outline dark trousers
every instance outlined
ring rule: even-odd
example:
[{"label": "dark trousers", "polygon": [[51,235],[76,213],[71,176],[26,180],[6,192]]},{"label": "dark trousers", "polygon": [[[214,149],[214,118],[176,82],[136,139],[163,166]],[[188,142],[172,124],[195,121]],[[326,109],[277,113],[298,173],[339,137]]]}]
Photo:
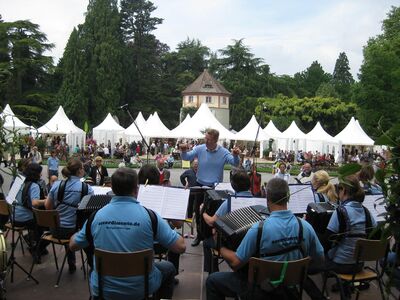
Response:
[{"label": "dark trousers", "polygon": [[212,249],[215,249],[216,246],[213,237],[209,237],[209,238],[204,239],[203,244],[204,262],[203,269],[204,272],[208,272],[210,273],[219,271],[218,263],[218,259],[212,255]]},{"label": "dark trousers", "polygon": [[[13,225],[17,227],[26,227],[28,230],[28,236],[25,240],[27,243],[30,249],[31,253],[34,253],[35,250],[37,245],[39,245],[40,239],[43,233],[43,232],[47,229],[42,227],[38,226],[34,219],[31,220],[23,222],[13,221]],[[48,244],[48,242],[41,241],[40,246],[40,251],[44,250]]]},{"label": "dark trousers", "polygon": [[[66,228],[58,227],[60,228],[50,230],[53,237],[60,239],[70,239],[72,235],[76,232],[75,228]],[[71,251],[69,251],[69,248],[64,249],[67,251],[67,260],[69,265],[73,264],[74,266],[76,262],[76,259],[75,252]]]}]

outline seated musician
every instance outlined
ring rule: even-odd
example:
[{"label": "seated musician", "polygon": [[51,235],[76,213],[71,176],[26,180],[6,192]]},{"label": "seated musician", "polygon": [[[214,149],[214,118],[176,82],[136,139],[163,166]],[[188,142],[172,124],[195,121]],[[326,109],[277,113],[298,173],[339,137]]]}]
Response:
[{"label": "seated musician", "polygon": [[[68,161],[67,166],[63,168],[62,172],[63,176],[67,178],[66,180],[58,181],[54,183],[45,202],[46,209],[50,210],[55,209],[59,211],[60,221],[60,227],[56,230],[51,228],[51,233],[55,238],[64,239],[69,239],[76,231],[76,212],[80,202],[83,197],[88,194],[92,195],[94,193],[92,187],[80,181],[84,174],[84,170],[82,162],[77,158],[73,158]],[[68,258],[69,272],[74,273],[76,269],[75,262],[75,252],[68,252]]]},{"label": "seated musician", "polygon": [[[160,185],[161,175],[158,168],[152,165],[145,165],[139,170],[138,179],[138,183],[141,185],[157,185],[170,186],[169,177],[168,182],[164,182]],[[179,274],[179,264],[180,254],[176,252],[172,251],[168,251],[167,256],[167,260],[171,262],[175,268],[175,276]],[[168,223],[172,229],[177,228],[181,228],[184,222],[177,220],[169,220]],[[156,247],[156,250],[164,253],[167,249],[160,249],[163,247]],[[166,180],[165,175],[170,174],[168,170],[164,170],[165,173],[162,180]],[[179,280],[175,278],[173,283],[178,284]]]},{"label": "seated musician", "polygon": [[310,183],[314,175],[313,171],[312,173],[312,168],[311,164],[306,162],[303,166],[302,165],[301,171],[296,178],[302,183],[304,184],[306,183]]},{"label": "seated musician", "polygon": [[13,218],[13,225],[20,227],[27,227],[29,231],[27,242],[33,255],[38,251],[39,256],[47,253],[46,248],[47,244],[41,242],[41,249],[35,249],[40,240],[40,238],[43,232],[43,228],[37,226],[32,211],[32,207],[39,208],[44,206],[45,199],[44,198],[44,192],[42,191],[38,182],[41,176],[42,168],[38,163],[31,163],[26,166],[22,174],[25,176],[25,181],[17,194],[16,199],[15,213],[11,213],[11,217]]},{"label": "seated musician", "polygon": [[318,170],[320,171],[315,172],[312,178],[311,183],[313,188],[315,192],[314,195],[314,199],[316,203],[323,202],[329,202],[333,204],[336,204],[338,199],[338,195],[337,195],[335,187],[330,180],[330,176],[327,172],[323,170]]},{"label": "seated musician", "polygon": [[340,205],[333,213],[327,228],[327,236],[330,236],[330,239],[335,241],[334,247],[329,250],[326,265],[326,270],[332,270],[339,273],[351,273],[360,271],[363,264],[355,265],[353,254],[355,248],[356,240],[360,238],[367,238],[369,234],[377,224],[374,218],[370,213],[367,208],[363,207],[362,202],[364,201],[365,195],[363,190],[356,175],[352,175],[345,178],[344,182],[339,183],[339,193]]},{"label": "seated musician", "polygon": [[[255,224],[247,233],[236,252],[223,247],[219,250],[221,254],[235,272],[219,272],[209,275],[206,284],[208,300],[223,299],[226,297],[235,297],[247,291],[247,274],[236,271],[246,264],[251,257],[259,253],[261,258],[276,261],[288,261],[300,259],[310,255],[313,264],[320,263],[324,256],[323,249],[312,227],[306,221],[296,218],[292,212],[287,209],[287,203],[289,199],[289,188],[287,183],[283,179],[277,178],[272,178],[267,185],[267,204],[271,215],[263,222],[261,238],[258,244],[257,238],[259,223]],[[303,235],[303,243],[299,243],[298,239],[299,235],[299,225],[302,225]],[[257,244],[260,245],[259,249],[255,249]]]},{"label": "seated musician", "polygon": [[[109,204],[98,211],[94,217],[90,230],[95,248],[117,252],[137,251],[152,248],[155,240],[174,252],[182,253],[186,250],[183,238],[170,228],[166,222],[156,213],[157,223],[157,232],[153,238],[152,220],[149,213],[136,199],[138,191],[138,175],[133,169],[125,168],[118,168],[111,177],[112,183],[112,189],[115,195]],[[104,276],[104,299],[143,299],[144,281],[142,276],[119,278]],[[172,298],[173,291],[174,267],[169,261],[154,262],[153,269],[149,275],[149,292],[153,293],[158,290],[161,298]],[[70,242],[70,249],[76,251],[89,245],[86,227],[86,222],[81,231],[75,234]],[[91,292],[95,299],[98,299],[98,278],[94,267],[90,280]],[[112,221],[124,224],[117,227],[103,225]]]},{"label": "seated musician", "polygon": [[[247,173],[243,170],[237,168],[236,172],[233,172],[231,179],[231,183],[232,187],[235,191],[235,196],[240,197],[252,197],[250,190],[250,179]],[[216,258],[213,261],[212,252],[211,248],[215,248],[215,243],[213,237],[209,237],[203,241],[204,263],[204,272],[218,271],[218,262]],[[224,201],[213,216],[209,216],[205,211],[202,216],[204,220],[209,226],[213,227],[215,222],[218,218],[227,214],[228,212],[228,205],[227,201]],[[211,263],[213,264],[211,269]]]}]

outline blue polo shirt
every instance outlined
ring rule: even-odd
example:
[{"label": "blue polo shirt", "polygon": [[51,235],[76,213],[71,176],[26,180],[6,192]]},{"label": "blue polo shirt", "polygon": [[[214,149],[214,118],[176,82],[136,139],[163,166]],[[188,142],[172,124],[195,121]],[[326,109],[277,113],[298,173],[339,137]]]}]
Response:
[{"label": "blue polo shirt", "polygon": [[[342,264],[353,264],[357,262],[353,258],[356,240],[360,237],[343,237],[337,246],[329,250],[328,255],[335,263]],[[346,201],[340,204],[345,206],[349,219],[350,223],[350,231],[354,234],[360,233],[361,234],[365,233],[365,226],[366,220],[365,213],[363,208],[362,203],[355,201]],[[339,222],[336,209],[333,213],[329,223],[328,224],[327,229],[335,233],[339,233]],[[372,226],[376,227],[377,223],[373,216],[371,215]]]},{"label": "blue polo shirt", "polygon": [[223,182],[223,172],[225,164],[230,164],[236,166],[239,164],[239,156],[234,156],[225,148],[218,145],[216,149],[212,150],[208,150],[205,144],[203,144],[193,148],[190,152],[182,152],[181,156],[183,160],[188,160],[190,161],[197,157],[198,163],[197,180],[200,184],[208,186],[212,186],[216,183]]},{"label": "blue polo shirt", "polygon": [[[114,196],[109,204],[98,211],[93,221],[91,228],[95,248],[117,252],[130,252],[148,249],[153,249],[153,236],[151,220],[148,213],[144,207],[139,204],[136,199],[132,197]],[[137,276],[122,278],[108,276],[104,276],[104,286],[103,284],[104,295],[106,299],[140,299],[144,298],[144,283],[143,276]],[[168,248],[174,244],[179,237],[177,233],[170,228],[166,221],[157,214],[158,222],[156,240],[163,246]],[[149,292],[153,293],[161,286],[161,272],[153,265],[153,269],[149,275]],[[84,247],[88,246],[86,235],[86,222],[83,227],[75,236],[75,241],[79,246]],[[98,296],[98,280],[97,271],[91,273],[90,285],[93,294]]]},{"label": "blue polo shirt", "polygon": [[[62,203],[58,203],[58,195],[59,187],[62,181],[56,181],[53,185],[49,193],[48,197],[51,201],[54,208],[58,210],[60,215],[60,227],[65,228],[76,228],[76,211],[79,204],[81,200],[82,184],[79,177],[75,176],[71,176],[68,180],[65,186],[64,199]],[[91,186],[88,186],[88,194],[92,195],[94,192]]]},{"label": "blue polo shirt", "polygon": [[[228,202],[229,201],[225,200],[218,209],[215,214],[219,217],[226,215],[228,212]],[[243,192],[239,192],[235,195],[230,197],[232,198],[231,199],[235,197],[253,197],[250,191],[241,191]]]},{"label": "blue polo shirt", "polygon": [[59,159],[56,157],[52,157],[52,156],[48,158],[47,162],[48,168],[49,170],[58,171],[59,163]]},{"label": "blue polo shirt", "polygon": [[[17,222],[25,222],[29,221],[33,219],[33,211],[23,206],[22,194],[25,184],[26,183],[24,183],[17,194],[16,199],[17,204],[15,207],[15,219],[13,219]],[[29,201],[28,206],[32,208],[32,202],[30,202],[34,199],[40,199],[40,188],[38,184],[33,182],[30,187],[28,192],[29,194]]]},{"label": "blue polo shirt", "polygon": [[[264,222],[263,230],[260,245],[260,254],[275,252],[298,243],[299,228],[297,219],[290,210],[283,210],[281,211],[273,211],[269,217]],[[306,256],[311,256],[312,259],[316,261],[322,260],[324,256],[324,251],[322,246],[312,227],[308,222],[301,220],[303,228],[303,244]],[[247,262],[250,258],[256,254],[256,245],[258,229],[258,222],[250,228],[236,252],[236,255],[241,262]],[[304,258],[299,250],[295,250],[290,252],[279,255],[263,257],[264,259],[276,261],[290,261]]]}]

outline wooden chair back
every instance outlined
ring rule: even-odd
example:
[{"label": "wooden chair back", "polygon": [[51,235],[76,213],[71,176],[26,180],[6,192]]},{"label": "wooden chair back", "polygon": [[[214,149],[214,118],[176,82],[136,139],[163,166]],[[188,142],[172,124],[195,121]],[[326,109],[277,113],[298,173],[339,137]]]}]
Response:
[{"label": "wooden chair back", "polygon": [[9,205],[6,200],[0,200],[0,215],[9,216],[10,214],[10,210]]},{"label": "wooden chair back", "polygon": [[36,221],[37,225],[38,225],[42,227],[54,228],[54,229],[59,227],[60,225],[60,221],[59,212],[56,210],[42,210],[34,208],[32,208]]},{"label": "wooden chair back", "polygon": [[105,276],[126,277],[133,276],[144,276],[144,295],[145,299],[148,299],[149,289],[149,275],[152,269],[153,263],[153,249],[149,249],[133,252],[112,252],[96,248],[94,251],[96,268],[98,274],[99,298],[103,299],[102,277]]},{"label": "wooden chair back", "polygon": [[356,240],[356,245],[354,253],[354,258],[357,262],[370,261],[376,261],[386,256],[388,250],[389,240],[376,240],[360,239]]},{"label": "wooden chair back", "polygon": [[[253,283],[260,284],[266,279],[275,280],[279,280],[285,262],[264,260],[259,258],[251,257],[249,261],[248,283],[253,284]],[[287,267],[285,275],[281,286],[302,285],[307,276],[307,268],[311,258],[307,257],[302,259],[293,261],[289,261]]]}]

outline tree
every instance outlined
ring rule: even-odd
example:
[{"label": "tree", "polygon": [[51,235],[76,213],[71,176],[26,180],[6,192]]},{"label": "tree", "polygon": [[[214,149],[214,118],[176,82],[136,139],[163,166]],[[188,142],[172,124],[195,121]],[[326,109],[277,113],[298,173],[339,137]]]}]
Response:
[{"label": "tree", "polygon": [[316,96],[319,97],[330,97],[339,98],[339,96],[334,87],[333,84],[329,83],[322,83],[316,92]]},{"label": "tree", "polygon": [[114,112],[120,103],[121,96],[123,92],[123,68],[124,46],[121,31],[121,22],[116,0],[90,0],[84,24],[73,31],[70,37],[69,44],[62,60],[63,78],[62,87],[59,94],[59,100],[65,107],[66,112],[78,125],[82,126],[85,120],[89,119],[89,124],[99,124],[108,112]]},{"label": "tree", "polygon": [[350,101],[351,97],[351,87],[354,82],[353,76],[350,72],[350,68],[349,63],[347,56],[345,52],[341,52],[337,60],[336,61],[332,79],[332,83],[336,91],[341,99],[346,101]]},{"label": "tree", "polygon": [[322,67],[318,62],[319,61],[314,61],[306,70],[300,73],[295,73],[294,78],[297,84],[297,95],[302,98],[303,97],[311,97],[315,96],[317,90],[322,83],[327,83],[331,80],[331,75],[325,72]]},{"label": "tree", "polygon": [[400,111],[400,51],[400,29],[398,25],[400,22],[400,8],[393,7],[389,13],[387,18],[383,22],[383,33],[374,38],[370,39],[364,49],[364,60],[360,70],[360,82],[355,86],[353,99],[361,108],[359,113],[360,121],[365,128],[367,132],[373,136],[380,136],[380,131],[378,128],[378,122],[382,118],[381,126],[384,131],[400,123],[398,118],[396,112]]},{"label": "tree", "polygon": [[53,44],[48,43],[46,35],[40,31],[39,26],[27,20],[20,20],[13,22],[0,22],[0,79],[0,95],[2,103],[9,102],[24,121],[29,121],[35,125],[40,125],[34,120],[41,119],[46,116],[48,109],[52,107],[53,103],[52,99],[53,95],[48,86],[49,77],[53,71],[53,61],[52,57],[44,55],[45,51],[49,50],[53,48]]}]

